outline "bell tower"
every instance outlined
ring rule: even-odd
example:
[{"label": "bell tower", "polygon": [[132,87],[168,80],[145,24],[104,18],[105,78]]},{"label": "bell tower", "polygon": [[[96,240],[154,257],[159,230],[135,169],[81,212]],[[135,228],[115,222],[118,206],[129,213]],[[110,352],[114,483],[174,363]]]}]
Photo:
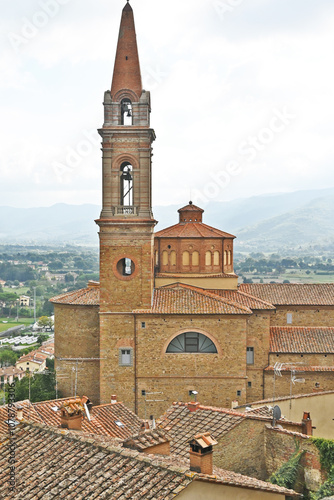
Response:
[{"label": "bell tower", "polygon": [[99,132],[102,138],[103,166],[103,199],[100,219],[96,221],[100,228],[100,298],[101,312],[132,311],[133,309],[150,307],[153,283],[153,230],[156,223],[152,215],[151,172],[152,144],[155,139],[154,130],[150,128],[150,93],[143,90],[137,44],[133,11],[129,3],[124,6],[122,14],[111,89],[104,93],[104,123]]}]

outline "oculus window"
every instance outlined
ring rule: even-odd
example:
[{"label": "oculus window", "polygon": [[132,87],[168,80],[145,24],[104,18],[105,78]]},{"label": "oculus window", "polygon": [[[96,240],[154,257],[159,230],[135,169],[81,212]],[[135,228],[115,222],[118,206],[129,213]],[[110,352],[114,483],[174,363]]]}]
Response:
[{"label": "oculus window", "polygon": [[202,334],[197,332],[186,332],[175,337],[169,344],[166,352],[169,353],[217,353],[217,349],[214,343],[209,338]]}]

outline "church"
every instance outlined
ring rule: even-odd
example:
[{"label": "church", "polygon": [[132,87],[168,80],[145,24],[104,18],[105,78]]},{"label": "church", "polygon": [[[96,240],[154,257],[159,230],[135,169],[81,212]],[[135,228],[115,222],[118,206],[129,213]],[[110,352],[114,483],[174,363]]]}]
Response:
[{"label": "church", "polygon": [[99,228],[100,248],[100,282],[89,282],[87,288],[67,293],[51,299],[55,309],[55,353],[58,387],[63,397],[79,394],[88,396],[94,404],[107,403],[115,397],[138,414],[157,418],[174,401],[188,401],[197,397],[201,404],[228,408],[269,397],[334,389],[334,284],[238,284],[238,276],[234,273],[233,250],[235,236],[206,224],[204,211],[190,201],[183,204],[175,215],[175,225],[154,233],[156,221],[152,212],[152,145],[156,137],[150,125],[151,101],[150,92],[143,89],[132,6],[128,2],[123,9],[111,88],[104,93],[104,123],[99,131],[102,141],[102,211],[96,222]]}]

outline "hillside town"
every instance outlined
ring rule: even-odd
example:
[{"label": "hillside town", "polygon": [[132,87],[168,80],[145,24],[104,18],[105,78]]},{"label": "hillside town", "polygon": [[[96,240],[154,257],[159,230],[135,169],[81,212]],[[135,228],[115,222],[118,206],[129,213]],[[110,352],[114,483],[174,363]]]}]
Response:
[{"label": "hillside town", "polygon": [[[99,261],[92,250],[47,251],[40,257],[27,252],[0,255],[0,373],[2,401],[0,408],[0,497],[4,499],[152,499],[318,500],[334,497],[334,282],[324,280],[334,269],[329,253],[321,258],[290,258],[271,255],[236,256],[234,234],[207,224],[205,211],[191,200],[181,200],[172,226],[157,230],[152,207],[152,143],[157,139],[150,122],[151,93],[143,87],[133,9],[128,0],[122,11],[111,87],[103,94],[104,120],[99,132],[102,144],[102,210],[95,220],[99,234]],[[312,278],[304,282],[302,273]]]}]

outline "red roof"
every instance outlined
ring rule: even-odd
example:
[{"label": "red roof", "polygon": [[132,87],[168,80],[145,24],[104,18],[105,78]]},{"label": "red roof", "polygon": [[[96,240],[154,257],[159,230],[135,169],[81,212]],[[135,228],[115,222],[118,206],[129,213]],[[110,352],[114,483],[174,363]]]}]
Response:
[{"label": "red roof", "polygon": [[250,309],[242,305],[218,296],[203,289],[188,285],[180,284],[175,284],[159,288],[154,290],[152,309],[146,310],[136,310],[135,313],[160,314],[235,314],[253,314]]},{"label": "red roof", "polygon": [[206,238],[210,239],[215,238],[235,238],[235,236],[212,227],[205,224],[201,222],[188,222],[182,223],[182,222],[162,230],[155,233],[155,237],[160,238]]},{"label": "red roof", "polygon": [[334,305],[334,283],[330,283],[326,284],[240,284],[240,291],[247,293],[275,305],[314,305],[318,306],[327,305]]},{"label": "red roof", "polygon": [[275,307],[270,303],[248,294],[240,291],[240,290],[235,291],[233,290],[211,290],[211,292],[216,294],[220,296],[233,301],[249,308],[253,310],[275,310]]},{"label": "red roof", "polygon": [[270,327],[270,352],[275,353],[334,353],[334,327]]},{"label": "red roof", "polygon": [[99,305],[100,299],[100,291],[99,287],[95,286],[93,287],[89,286],[88,288],[73,291],[51,298],[50,301],[55,304],[81,305],[90,305],[95,306]]}]

